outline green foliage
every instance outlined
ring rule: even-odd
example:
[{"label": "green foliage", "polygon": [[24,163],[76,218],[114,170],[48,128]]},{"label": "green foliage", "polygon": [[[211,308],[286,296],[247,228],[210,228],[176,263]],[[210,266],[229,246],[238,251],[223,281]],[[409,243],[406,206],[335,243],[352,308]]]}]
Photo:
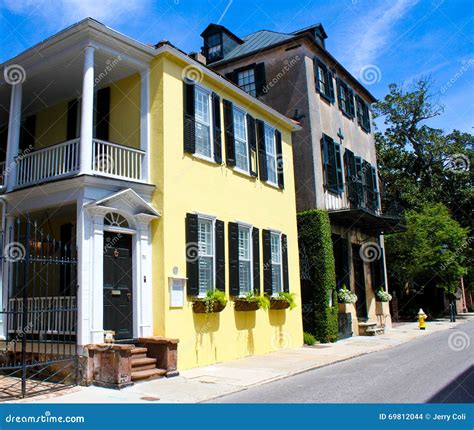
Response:
[{"label": "green foliage", "polygon": [[382,289],[379,289],[376,293],[376,297],[377,301],[384,302],[388,302],[392,300],[392,295]]},{"label": "green foliage", "polygon": [[415,290],[420,289],[427,285],[432,284],[442,288],[448,293],[452,293],[456,291],[459,280],[467,271],[465,263],[464,249],[468,243],[467,230],[462,228],[451,216],[447,208],[441,203],[423,206],[420,210],[405,211],[405,220],[408,230],[402,234],[386,236],[386,248],[390,266],[390,271],[394,274],[393,278],[401,282],[403,286],[409,286]]},{"label": "green foliage", "polygon": [[270,301],[267,296],[261,295],[256,295],[253,291],[249,291],[244,297],[240,298],[249,302],[257,302],[259,308],[266,310],[270,307]]},{"label": "green foliage", "polygon": [[347,288],[345,284],[343,284],[342,288],[338,290],[337,294],[338,302],[341,303],[356,303],[357,299],[357,295],[349,290]]},{"label": "green foliage", "polygon": [[290,292],[279,292],[276,296],[272,296],[272,299],[277,300],[284,300],[288,302],[289,304],[289,308],[290,310],[294,309],[297,305],[295,299],[296,295],[294,292],[288,293]]},{"label": "green foliage", "polygon": [[217,290],[207,290],[206,293],[205,298],[204,296],[203,300],[205,303],[206,309],[206,313],[211,313],[213,309],[215,303],[219,302],[222,306],[226,306],[227,302],[227,298],[224,292],[216,289]]},{"label": "green foliage", "polygon": [[[327,212],[322,210],[310,210],[298,214],[298,225],[299,243],[301,255],[302,263],[307,270],[311,289],[313,294],[315,338],[321,342],[333,342],[337,340],[338,332],[337,310],[335,265],[333,252],[330,221]],[[330,306],[331,300],[331,294],[333,294],[332,302],[334,306]]]},{"label": "green foliage", "polygon": [[304,344],[311,346],[312,346],[316,343],[316,339],[315,338],[311,333],[305,332],[304,333]]}]

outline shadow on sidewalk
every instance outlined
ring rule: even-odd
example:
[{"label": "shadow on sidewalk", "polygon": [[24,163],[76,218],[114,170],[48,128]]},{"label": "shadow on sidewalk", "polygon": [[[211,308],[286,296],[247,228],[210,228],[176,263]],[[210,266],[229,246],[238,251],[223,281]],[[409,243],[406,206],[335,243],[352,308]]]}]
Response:
[{"label": "shadow on sidewalk", "polygon": [[474,403],[474,366],[471,366],[457,377],[450,383],[444,387],[427,401],[427,403]]}]

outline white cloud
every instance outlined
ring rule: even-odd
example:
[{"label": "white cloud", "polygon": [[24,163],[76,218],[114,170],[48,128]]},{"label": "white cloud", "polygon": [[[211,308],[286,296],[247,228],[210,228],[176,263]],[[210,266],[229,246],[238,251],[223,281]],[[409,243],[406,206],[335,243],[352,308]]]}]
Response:
[{"label": "white cloud", "polygon": [[120,1],[114,0],[25,0],[21,1],[17,0],[3,0],[3,7],[14,13],[29,16],[37,15],[46,18],[45,23],[51,23],[52,27],[69,25],[79,21],[87,17],[91,17],[108,25],[114,25],[144,15],[150,6],[150,0],[124,0]]},{"label": "white cloud", "polygon": [[406,14],[411,9],[418,3],[418,0],[394,0],[373,9],[361,17],[358,24],[352,26],[358,31],[352,31],[350,41],[355,49],[350,50],[350,56],[348,56],[345,62],[350,70],[357,75],[363,66],[372,64],[376,64],[378,58],[393,38],[393,28]]}]

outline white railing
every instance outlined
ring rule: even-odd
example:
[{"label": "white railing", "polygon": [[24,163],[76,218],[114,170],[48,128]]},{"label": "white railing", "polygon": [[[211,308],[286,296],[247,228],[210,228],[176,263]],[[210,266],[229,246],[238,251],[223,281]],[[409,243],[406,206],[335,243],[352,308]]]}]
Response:
[{"label": "white railing", "polygon": [[79,170],[79,139],[75,139],[66,142],[37,150],[17,157],[17,185],[20,186],[30,185],[74,174]]},{"label": "white railing", "polygon": [[0,162],[0,186],[4,186],[6,181],[5,180],[6,174],[5,170],[6,166],[6,162]]},{"label": "white railing", "polygon": [[142,180],[142,164],[145,156],[145,152],[140,150],[96,139],[93,139],[93,151],[92,170],[100,174],[125,179]]},{"label": "white railing", "polygon": [[23,331],[27,333],[35,334],[40,333],[49,334],[76,335],[77,315],[76,308],[77,304],[75,296],[59,296],[57,297],[32,297],[27,299],[28,310],[27,315],[27,323],[23,325],[23,304],[24,302],[22,298],[11,298],[8,302],[8,333],[19,333]]}]

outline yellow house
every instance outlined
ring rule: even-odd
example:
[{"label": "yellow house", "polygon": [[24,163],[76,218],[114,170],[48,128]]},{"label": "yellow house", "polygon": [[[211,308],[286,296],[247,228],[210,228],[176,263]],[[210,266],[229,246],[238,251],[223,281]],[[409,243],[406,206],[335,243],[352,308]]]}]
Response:
[{"label": "yellow house", "polygon": [[[120,345],[142,345],[144,339],[178,339],[178,370],[303,344],[294,179],[291,134],[299,126],[168,43],[147,46],[118,33],[89,18],[61,32],[3,64],[6,85],[0,86],[0,137],[4,155],[4,169],[2,193],[4,252],[10,254],[2,273],[3,309],[0,326],[3,342],[10,346],[10,341],[25,325],[32,326],[25,345],[13,345],[49,362],[73,360],[88,345],[99,345],[112,338]],[[143,349],[135,348],[131,353],[136,359],[131,365],[137,380],[151,375],[158,362]],[[270,309],[257,309],[251,295],[270,297]],[[224,292],[217,302],[206,302],[205,298],[216,290]],[[61,344],[62,356],[55,355],[51,344]],[[287,306],[294,295],[295,309],[274,309]],[[36,263],[42,260],[41,274]],[[47,318],[53,311],[58,318]]]}]

